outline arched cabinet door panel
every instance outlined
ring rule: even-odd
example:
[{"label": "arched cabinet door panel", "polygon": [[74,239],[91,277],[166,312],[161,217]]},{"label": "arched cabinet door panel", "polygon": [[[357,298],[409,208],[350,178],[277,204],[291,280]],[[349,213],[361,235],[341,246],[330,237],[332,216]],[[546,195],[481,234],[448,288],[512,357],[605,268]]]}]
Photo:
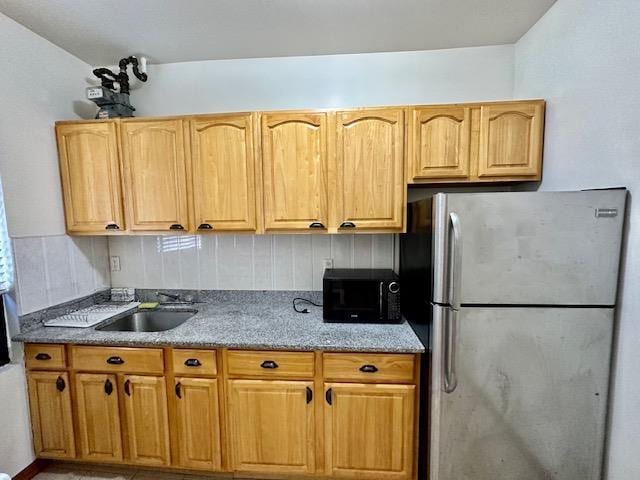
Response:
[{"label": "arched cabinet door panel", "polygon": [[327,177],[328,159],[327,114],[323,112],[317,113],[306,113],[263,113],[261,120],[262,142],[262,169],[264,185],[264,219],[266,231],[289,230],[324,230],[328,225],[327,202]]},{"label": "arched cabinet door panel", "polygon": [[404,110],[400,108],[336,112],[336,137],[335,164],[333,174],[336,189],[334,197],[335,205],[335,222],[340,231],[363,230],[378,230],[401,231],[404,224],[404,211],[406,195],[406,183],[404,177]]},{"label": "arched cabinet door panel", "polygon": [[480,115],[480,139],[478,177],[524,176],[539,179],[541,172],[543,127],[544,119],[544,102],[526,102],[482,105]]}]

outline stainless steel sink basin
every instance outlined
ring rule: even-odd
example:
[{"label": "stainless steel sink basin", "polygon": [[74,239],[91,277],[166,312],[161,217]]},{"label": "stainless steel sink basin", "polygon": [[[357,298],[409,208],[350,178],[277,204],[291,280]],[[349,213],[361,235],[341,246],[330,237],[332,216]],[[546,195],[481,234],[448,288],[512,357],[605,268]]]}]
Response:
[{"label": "stainless steel sink basin", "polygon": [[197,313],[196,309],[187,311],[140,311],[121,318],[107,325],[101,327],[97,327],[97,330],[110,331],[155,332],[164,331],[175,328],[182,324]]}]

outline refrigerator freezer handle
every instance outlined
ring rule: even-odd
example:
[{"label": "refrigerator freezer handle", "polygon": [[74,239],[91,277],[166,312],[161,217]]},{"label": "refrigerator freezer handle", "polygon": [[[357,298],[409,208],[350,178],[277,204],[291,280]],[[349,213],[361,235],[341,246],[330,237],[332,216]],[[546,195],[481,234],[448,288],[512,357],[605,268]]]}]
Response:
[{"label": "refrigerator freezer handle", "polygon": [[457,342],[458,320],[458,311],[451,309],[446,317],[444,349],[444,391],[448,394],[453,393],[456,389],[458,383],[456,373],[456,350]]},{"label": "refrigerator freezer handle", "polygon": [[452,211],[449,215],[450,224],[452,229],[451,252],[451,258],[452,264],[449,270],[450,281],[449,286],[450,290],[449,295],[451,302],[451,306],[455,309],[460,309],[460,303],[461,269],[462,246],[461,239],[461,226],[459,218],[457,214]]}]

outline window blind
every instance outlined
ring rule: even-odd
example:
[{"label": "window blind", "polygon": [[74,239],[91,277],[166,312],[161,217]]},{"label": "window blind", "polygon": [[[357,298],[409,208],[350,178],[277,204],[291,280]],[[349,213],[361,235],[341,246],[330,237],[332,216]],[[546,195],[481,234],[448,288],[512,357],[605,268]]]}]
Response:
[{"label": "window blind", "polygon": [[1,181],[0,182],[0,294],[5,293],[12,287],[14,275],[13,264],[11,250],[11,244],[9,238],[4,205],[4,196]]}]

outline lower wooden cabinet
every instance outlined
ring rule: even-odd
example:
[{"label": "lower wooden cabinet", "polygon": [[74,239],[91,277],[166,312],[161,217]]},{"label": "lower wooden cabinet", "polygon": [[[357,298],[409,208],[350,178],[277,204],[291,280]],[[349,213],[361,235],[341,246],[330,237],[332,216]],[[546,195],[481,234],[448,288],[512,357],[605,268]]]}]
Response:
[{"label": "lower wooden cabinet", "polygon": [[118,397],[117,379],[115,375],[80,373],[75,375],[75,403],[78,429],[79,451],[80,459],[116,462],[122,461],[123,454]]},{"label": "lower wooden cabinet", "polygon": [[377,385],[328,383],[325,387],[327,401],[325,405],[325,450],[326,473],[331,476],[382,479],[413,479],[414,461],[415,385]]},{"label": "lower wooden cabinet", "polygon": [[217,471],[221,470],[221,459],[220,418],[218,395],[218,380],[197,378],[180,377],[175,379],[176,413],[177,434],[178,442],[177,462],[181,467],[188,468]]},{"label": "lower wooden cabinet", "polygon": [[313,473],[315,463],[315,420],[313,400],[313,382],[305,381],[233,380],[229,380],[227,397],[229,421],[229,447],[231,451],[232,470],[243,471],[286,473]]},{"label": "lower wooden cabinet", "polygon": [[57,459],[72,458],[76,456],[74,437],[70,391],[69,386],[69,378],[67,372],[29,372],[28,377],[29,397],[35,454],[39,457]]},{"label": "lower wooden cabinet", "polygon": [[[50,369],[47,361],[29,361],[28,382],[35,451],[38,457],[56,459],[76,459],[89,462],[137,465],[209,472],[227,472],[284,479],[316,475],[323,478],[357,478],[361,480],[412,480],[416,479],[415,454],[418,359],[412,354],[295,352],[271,351],[160,350],[151,348],[97,347],[94,355],[82,346],[46,345],[26,349],[31,358],[50,351],[61,369]],[[151,363],[141,362],[147,356],[157,359]],[[104,358],[120,359],[108,363]],[[95,355],[99,360],[88,361]]]},{"label": "lower wooden cabinet", "polygon": [[123,377],[124,404],[126,427],[126,436],[129,460],[133,463],[144,465],[170,465],[170,449],[165,378],[159,377],[132,375]]}]

